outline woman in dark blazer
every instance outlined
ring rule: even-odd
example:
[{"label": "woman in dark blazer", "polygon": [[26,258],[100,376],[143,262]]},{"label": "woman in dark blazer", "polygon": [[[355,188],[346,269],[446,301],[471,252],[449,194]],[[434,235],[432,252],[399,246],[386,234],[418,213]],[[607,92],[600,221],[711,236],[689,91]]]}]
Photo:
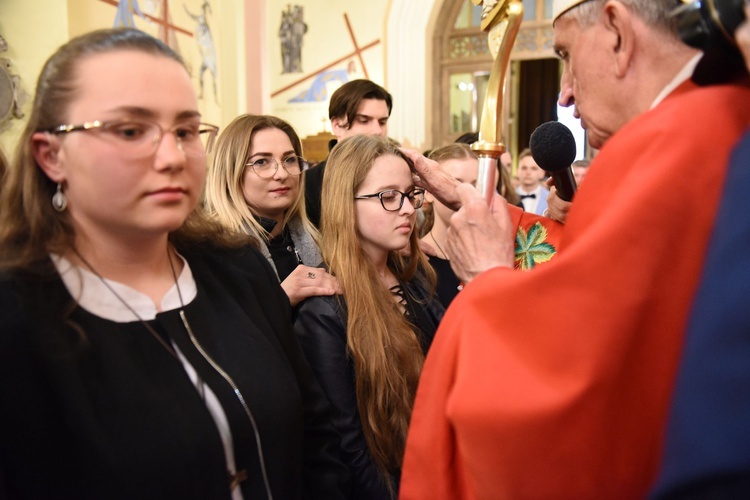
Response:
[{"label": "woman in dark blazer", "polygon": [[55,53],[41,71],[32,113],[0,192],[0,420],[0,498],[343,498],[348,473],[338,459],[338,438],[330,423],[328,406],[295,340],[288,301],[266,259],[243,239],[227,236],[198,209],[209,150],[218,128],[202,123],[190,78],[180,58],[163,43],[136,29],[100,30],[71,40]]}]

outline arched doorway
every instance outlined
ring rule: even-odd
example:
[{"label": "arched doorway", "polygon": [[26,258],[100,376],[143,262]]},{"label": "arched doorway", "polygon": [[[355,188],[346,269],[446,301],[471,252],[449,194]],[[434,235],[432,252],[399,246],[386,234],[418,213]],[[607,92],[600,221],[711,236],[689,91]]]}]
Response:
[{"label": "arched doorway", "polygon": [[[474,6],[470,0],[446,2],[442,5],[435,27],[433,39],[433,103],[434,114],[431,133],[432,146],[436,147],[450,142],[463,133],[477,130],[492,61],[487,42],[487,34],[480,30],[481,7]],[[552,48],[552,0],[524,0],[524,19],[514,46],[506,85],[504,115],[505,143],[515,159],[520,150],[527,146],[530,134],[540,123],[556,119],[556,104],[559,87],[559,65]]]}]

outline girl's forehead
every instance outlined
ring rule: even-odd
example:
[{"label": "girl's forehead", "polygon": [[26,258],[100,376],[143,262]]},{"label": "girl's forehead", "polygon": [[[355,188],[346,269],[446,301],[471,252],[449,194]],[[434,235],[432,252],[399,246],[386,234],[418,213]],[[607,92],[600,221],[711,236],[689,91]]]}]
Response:
[{"label": "girl's forehead", "polygon": [[388,180],[393,183],[403,183],[404,181],[411,184],[412,180],[411,172],[408,165],[404,159],[396,155],[388,154],[379,157],[374,161],[365,178],[365,182],[372,181],[382,182],[384,180]]},{"label": "girl's forehead", "polygon": [[[75,68],[75,96],[69,106],[72,111],[77,110],[84,114],[107,112],[111,110],[134,108],[150,110],[159,115],[170,115],[198,110],[197,99],[190,77],[184,67],[178,62],[165,56],[151,54],[134,50],[116,50],[110,52],[88,55],[77,62]],[[85,116],[86,119],[100,119],[100,117]]]}]

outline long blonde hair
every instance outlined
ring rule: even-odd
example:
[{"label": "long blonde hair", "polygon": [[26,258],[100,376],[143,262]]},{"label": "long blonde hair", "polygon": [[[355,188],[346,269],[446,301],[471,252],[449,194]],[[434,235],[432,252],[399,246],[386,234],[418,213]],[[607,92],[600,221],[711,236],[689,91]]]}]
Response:
[{"label": "long blonde hair", "polygon": [[[79,62],[94,55],[126,50],[140,52],[174,60],[184,65],[180,56],[162,42],[139,30],[126,28],[93,31],[72,39],[57,50],[46,62],[38,79],[30,116],[18,143],[13,160],[0,187],[0,270],[29,268],[35,263],[47,258],[50,253],[64,254],[74,246],[75,230],[69,211],[59,212],[53,209],[51,201],[57,185],[42,172],[33,155],[31,138],[34,132],[48,130],[65,122],[69,105],[77,97],[79,90],[77,83]],[[229,235],[205,216],[200,207],[196,206],[181,227],[168,235],[171,241],[186,245],[208,242],[229,246],[237,246],[248,242]]]},{"label": "long blonde hair", "polygon": [[[296,155],[302,156],[302,147],[300,139],[290,124],[276,116],[244,114],[234,119],[219,136],[215,149],[214,159],[207,178],[205,202],[206,209],[224,226],[233,230],[247,232],[262,241],[269,241],[270,235],[255,218],[251,208],[245,198],[243,190],[243,179],[255,135],[258,131],[266,129],[279,129],[288,136]],[[318,231],[309,221],[306,215],[304,197],[304,174],[299,177],[299,187],[296,199],[286,211],[282,222],[284,226],[292,219],[299,218],[307,231],[317,240]]]},{"label": "long blonde hair", "polygon": [[[409,160],[386,138],[358,135],[345,139],[336,146],[329,157],[323,182],[321,215],[322,251],[324,261],[343,287],[347,313],[347,347],[355,366],[357,403],[364,433],[374,462],[385,477],[398,469],[401,465],[415,393],[424,358],[418,339],[411,325],[397,307],[390,291],[382,284],[372,261],[361,247],[354,206],[354,196],[376,159],[385,155],[399,156],[409,165]],[[419,274],[425,277],[427,286],[434,291],[435,274],[418,245],[418,235],[413,231],[409,240],[411,258],[405,259],[396,251],[390,252],[387,260],[389,268],[400,281],[411,281]]]}]

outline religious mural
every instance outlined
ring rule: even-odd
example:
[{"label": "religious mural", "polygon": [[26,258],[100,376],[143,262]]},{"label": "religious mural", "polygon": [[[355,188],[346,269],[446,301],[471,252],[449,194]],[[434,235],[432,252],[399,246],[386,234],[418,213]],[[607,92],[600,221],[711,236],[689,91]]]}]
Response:
[{"label": "religious mural", "polygon": [[[5,57],[0,57],[0,130],[4,130],[11,119],[20,119],[24,117],[22,106],[29,96],[22,88],[20,77],[11,71],[12,63],[10,59]],[[7,52],[9,48],[4,36],[0,35],[0,52]]]},{"label": "religious mural", "polygon": [[[206,0],[92,0],[115,6],[113,26],[131,27],[145,31],[162,40],[183,58],[193,77],[197,79],[198,99],[206,102],[204,91],[206,74],[210,75],[212,93],[212,104],[218,106],[219,102],[219,79],[217,50],[209,23],[213,13],[210,3]],[[193,38],[197,52],[181,49],[179,41],[181,37]]]},{"label": "religious mural", "polygon": [[303,6],[298,5],[287,5],[286,9],[281,12],[281,23],[279,31],[279,37],[281,46],[282,66],[282,73],[302,73],[302,52],[303,38],[306,33],[308,28],[304,20]]},{"label": "religious mural", "polygon": [[207,22],[207,13],[211,12],[210,6],[208,2],[204,1],[201,7],[201,13],[197,15],[193,14],[183,5],[187,13],[197,24],[195,31],[195,38],[200,51],[202,60],[199,75],[199,79],[200,89],[198,98],[203,99],[204,83],[204,74],[208,70],[212,77],[213,89],[213,93],[215,101],[218,105],[217,84],[217,62],[216,53],[213,40],[210,29]]},{"label": "religious mural", "polygon": [[[144,7],[140,7],[138,0],[100,0],[105,3],[108,3],[117,7],[113,27],[129,27],[143,30],[145,26],[151,27],[158,26],[158,37],[179,54],[179,45],[175,36],[175,31],[180,31],[192,37],[192,33],[185,30],[181,30],[174,25],[171,13],[169,10],[167,0],[140,0]],[[142,20],[138,25],[135,21],[134,15],[139,16]]]},{"label": "religious mural", "polygon": [[[272,113],[293,122],[302,136],[314,134],[327,129],[328,123],[327,109],[331,94],[344,83],[357,78],[373,78],[378,82],[382,74],[382,60],[376,50],[382,41],[378,37],[382,32],[366,20],[372,17],[358,11],[353,21],[347,12],[342,9],[338,17],[327,13],[323,24],[308,24],[304,22],[302,7],[287,5],[278,10],[282,20],[279,35],[282,56],[278,66],[279,70],[272,78],[272,84],[275,88],[271,95],[273,106]],[[305,43],[314,45],[317,50],[307,53],[306,68],[302,68],[302,35],[305,35]],[[299,44],[295,44],[293,38],[295,18],[298,24],[296,34],[299,38]],[[376,62],[374,76],[368,65]],[[366,43],[362,43],[361,38],[365,38]],[[342,8],[347,4],[341,2]]]},{"label": "religious mural", "polygon": [[134,13],[142,18],[146,19],[139,6],[137,0],[119,0],[117,6],[117,10],[114,22],[112,27],[135,27],[133,15]]},{"label": "religious mural", "polygon": [[327,70],[316,75],[310,87],[300,93],[287,101],[291,103],[320,102],[328,102],[331,92],[328,87],[338,87],[349,81],[349,69],[335,69],[333,70]]}]

